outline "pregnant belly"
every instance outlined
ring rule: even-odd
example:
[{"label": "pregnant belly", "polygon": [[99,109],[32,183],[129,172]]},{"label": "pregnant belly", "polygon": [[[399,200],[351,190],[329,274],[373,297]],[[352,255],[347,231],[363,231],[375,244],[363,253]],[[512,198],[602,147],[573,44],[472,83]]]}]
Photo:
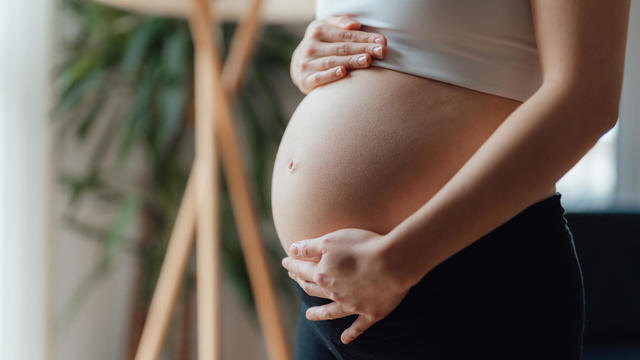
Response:
[{"label": "pregnant belly", "polygon": [[382,234],[386,233],[430,199],[460,168],[497,127],[520,103],[516,101],[440,82],[386,69],[374,67],[368,69],[351,71],[347,78],[315,89],[305,97],[294,112],[284,133],[275,159],[271,188],[272,210],[276,231],[285,250],[294,241],[316,237],[342,228],[353,227],[371,230]]}]

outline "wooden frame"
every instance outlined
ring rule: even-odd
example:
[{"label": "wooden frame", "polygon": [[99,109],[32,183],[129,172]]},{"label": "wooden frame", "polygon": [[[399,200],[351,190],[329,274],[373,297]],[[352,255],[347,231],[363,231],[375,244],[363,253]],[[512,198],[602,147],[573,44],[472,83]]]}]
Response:
[{"label": "wooden frame", "polygon": [[247,17],[237,29],[224,70],[220,73],[220,60],[211,30],[212,18],[209,0],[194,0],[189,19],[195,46],[196,157],[175,223],[136,355],[136,360],[159,359],[168,328],[170,317],[193,244],[193,234],[197,231],[197,249],[198,329],[198,359],[221,359],[220,300],[219,178],[217,160],[220,155],[228,185],[253,292],[269,358],[273,360],[291,360],[290,349],[278,306],[277,297],[271,281],[255,209],[252,203],[248,179],[243,168],[244,161],[241,152],[230,106],[230,102],[238,90],[250,59],[259,27],[259,17],[262,0],[254,0]]}]

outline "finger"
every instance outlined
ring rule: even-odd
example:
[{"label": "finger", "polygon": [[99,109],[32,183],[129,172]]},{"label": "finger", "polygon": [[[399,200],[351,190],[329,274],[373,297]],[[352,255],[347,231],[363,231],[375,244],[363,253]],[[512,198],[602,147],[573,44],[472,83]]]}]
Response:
[{"label": "finger", "polygon": [[358,30],[347,30],[327,24],[322,24],[317,26],[313,35],[319,40],[329,42],[354,42],[367,43],[386,44],[386,38],[380,34]]},{"label": "finger", "polygon": [[339,16],[331,16],[325,19],[326,22],[335,26],[345,29],[353,30],[361,28],[361,24],[357,21],[345,15],[341,15]]},{"label": "finger", "polygon": [[306,257],[317,257],[322,256],[325,250],[325,243],[326,235],[325,235],[315,238],[300,240],[293,242],[290,247],[290,251],[294,256],[295,258]]},{"label": "finger", "polygon": [[333,302],[328,304],[320,306],[316,306],[308,308],[305,314],[307,319],[315,321],[320,320],[328,320],[340,318],[348,316],[354,314],[354,313],[343,310],[342,306],[338,302]]},{"label": "finger", "polygon": [[343,66],[339,66],[334,68],[309,74],[304,77],[301,83],[302,87],[309,90],[321,85],[329,83],[339,79],[346,75],[346,70]]},{"label": "finger", "polygon": [[285,257],[282,261],[282,266],[292,273],[293,273],[295,277],[301,279],[313,282],[314,277],[317,272],[316,263],[308,261],[299,260],[288,257]]},{"label": "finger", "polygon": [[300,279],[294,278],[294,279],[298,284],[308,295],[318,297],[325,298],[329,299],[329,297],[324,289],[318,285],[312,282],[307,281]]},{"label": "finger", "polygon": [[364,53],[362,54],[343,56],[326,56],[308,61],[306,68],[307,71],[319,71],[339,66],[343,66],[348,69],[368,68],[371,64],[371,55]]},{"label": "finger", "polygon": [[366,53],[376,58],[384,58],[387,50],[385,45],[366,43],[346,42],[324,43],[320,42],[313,46],[313,52],[307,57],[319,58],[325,56],[340,56],[361,54]]},{"label": "finger", "polygon": [[364,315],[359,315],[357,319],[353,322],[351,326],[342,333],[341,337],[341,341],[345,344],[347,344],[354,340],[375,323],[375,321],[368,319]]}]

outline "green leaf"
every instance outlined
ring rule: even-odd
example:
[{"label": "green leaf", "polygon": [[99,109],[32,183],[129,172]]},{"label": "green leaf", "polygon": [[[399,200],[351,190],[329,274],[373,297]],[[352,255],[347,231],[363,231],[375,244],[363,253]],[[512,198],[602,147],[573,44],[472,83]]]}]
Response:
[{"label": "green leaf", "polygon": [[106,102],[105,97],[106,91],[104,85],[97,92],[97,94],[90,107],[88,112],[83,116],[76,130],[76,135],[79,140],[84,140],[91,130],[97,119],[99,114]]},{"label": "green leaf", "polygon": [[121,64],[125,74],[132,74],[140,69],[144,64],[144,59],[149,56],[149,53],[154,51],[153,46],[165,24],[162,19],[152,18],[143,22],[134,32],[128,40]]},{"label": "green leaf", "polygon": [[160,148],[167,146],[169,141],[172,139],[172,135],[177,131],[181,124],[185,110],[185,94],[184,89],[178,86],[167,86],[160,90],[159,96],[161,111],[161,121],[159,125],[158,138]]},{"label": "green leaf", "polygon": [[60,183],[68,187],[71,193],[69,205],[76,203],[83,193],[90,190],[94,190],[98,189],[103,185],[102,183],[97,169],[93,168],[85,177],[74,177],[70,175],[62,175],[59,179]]},{"label": "green leaf", "polygon": [[164,76],[171,80],[180,80],[192,65],[192,55],[191,39],[189,33],[184,29],[179,29],[167,35],[168,39],[163,44],[161,58]]},{"label": "green leaf", "polygon": [[116,219],[106,239],[105,248],[104,261],[110,264],[114,255],[122,243],[125,231],[132,217],[138,210],[140,206],[139,199],[135,196],[130,196],[124,200],[120,208]]},{"label": "green leaf", "polygon": [[99,54],[92,53],[84,56],[63,70],[62,74],[56,79],[56,87],[60,93],[60,100],[55,111],[57,113],[68,110],[78,103],[90,90],[94,86],[101,82],[105,73],[105,69],[99,66]]}]

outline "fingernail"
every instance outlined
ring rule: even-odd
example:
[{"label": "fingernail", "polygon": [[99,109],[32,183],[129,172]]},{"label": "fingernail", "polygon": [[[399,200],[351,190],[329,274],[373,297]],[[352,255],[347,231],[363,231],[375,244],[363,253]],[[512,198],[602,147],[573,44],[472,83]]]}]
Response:
[{"label": "fingernail", "polygon": [[343,75],[343,71],[342,67],[340,67],[335,71],[337,72],[335,72],[337,76],[341,76]]},{"label": "fingernail", "polygon": [[376,38],[375,38],[374,42],[379,44],[383,44],[384,43],[383,38],[378,37]]},{"label": "fingernail", "polygon": [[346,27],[353,23],[352,21],[346,20],[344,21],[340,24],[344,27]]},{"label": "fingernail", "polygon": [[293,255],[297,255],[298,253],[298,248],[296,244],[292,244],[294,245],[291,245],[291,252]]},{"label": "fingernail", "polygon": [[378,56],[382,56],[382,47],[380,46],[376,46],[374,49],[374,53]]},{"label": "fingernail", "polygon": [[367,60],[367,59],[366,55],[362,55],[357,58],[357,62],[362,65],[365,65]]}]

